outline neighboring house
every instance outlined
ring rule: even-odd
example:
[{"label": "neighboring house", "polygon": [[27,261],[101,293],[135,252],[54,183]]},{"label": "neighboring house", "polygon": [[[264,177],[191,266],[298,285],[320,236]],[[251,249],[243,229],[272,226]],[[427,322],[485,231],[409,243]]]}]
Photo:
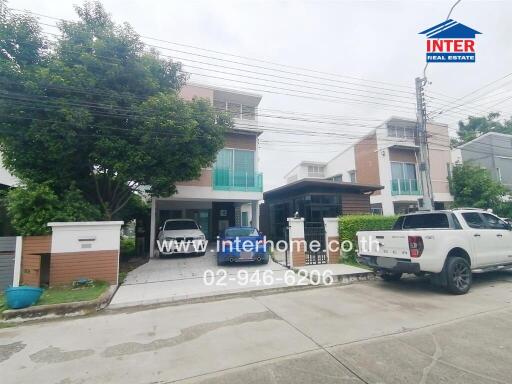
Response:
[{"label": "neighboring house", "polygon": [[190,218],[196,220],[209,239],[213,240],[226,226],[241,225],[250,225],[259,228],[259,201],[263,199],[263,176],[258,170],[258,136],[262,133],[257,128],[257,116],[256,111],[262,96],[249,93],[200,85],[188,84],[181,91],[181,96],[186,99],[197,97],[208,99],[216,109],[231,112],[236,126],[226,134],[224,148],[218,153],[216,163],[210,168],[205,168],[197,180],[176,183],[177,193],[167,198],[152,198],[150,255],[153,255],[154,240],[163,221],[170,218]]},{"label": "neighboring house", "polygon": [[[0,155],[0,191],[6,190],[11,187],[15,186],[19,180],[8,172],[3,166]],[[10,221],[7,217],[7,214],[4,206],[0,203],[0,236],[9,236],[14,234],[14,229],[10,226]]]},{"label": "neighboring house", "polygon": [[[372,212],[386,215],[403,213],[417,210],[422,196],[419,174],[419,147],[416,139],[416,120],[393,117],[383,123],[367,135],[326,163],[316,163],[302,162],[285,176],[287,181],[299,180],[307,175],[311,165],[316,164],[320,167],[317,176],[307,176],[339,182],[359,183],[365,185],[382,185],[385,189],[376,192],[370,197]],[[453,200],[449,190],[448,176],[451,162],[449,142],[448,125],[433,123],[427,123],[427,132],[429,139],[429,154],[432,184],[436,209],[446,208]]]},{"label": "neighboring house", "polygon": [[383,186],[354,183],[336,182],[319,178],[305,178],[271,190],[264,193],[264,203],[261,207],[261,229],[268,237],[274,240],[284,239],[285,230],[288,225],[287,218],[294,217],[295,213],[304,218],[305,224],[313,226],[318,225],[323,227],[323,219],[349,214],[359,214],[370,213],[370,194],[380,190]]},{"label": "neighboring house", "polygon": [[485,168],[490,172],[494,180],[498,181],[505,185],[508,189],[512,190],[512,135],[493,132],[489,132],[478,137],[473,140],[459,146],[452,151],[452,157],[453,163],[464,163],[471,164]]},{"label": "neighboring house", "polygon": [[3,166],[1,156],[0,157],[0,189],[5,189],[13,186],[17,184],[18,183],[18,179],[9,173]]}]

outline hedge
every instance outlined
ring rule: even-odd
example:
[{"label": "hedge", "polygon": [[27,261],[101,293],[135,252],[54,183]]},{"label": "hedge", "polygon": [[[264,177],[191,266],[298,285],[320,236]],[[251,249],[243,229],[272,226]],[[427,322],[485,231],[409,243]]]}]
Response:
[{"label": "hedge", "polygon": [[350,252],[343,252],[342,257],[343,261],[355,262],[356,250],[357,245],[356,234],[359,231],[384,230],[392,229],[392,228],[398,217],[398,216],[365,215],[348,215],[346,216],[340,216],[338,222],[338,227],[340,242],[348,240],[351,241],[354,246]]}]

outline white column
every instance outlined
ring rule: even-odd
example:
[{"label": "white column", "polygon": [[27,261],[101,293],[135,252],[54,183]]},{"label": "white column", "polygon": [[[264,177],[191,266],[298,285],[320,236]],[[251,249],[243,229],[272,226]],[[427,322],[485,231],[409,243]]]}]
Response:
[{"label": "white column", "polygon": [[[327,260],[328,263],[332,262],[337,264],[339,257],[339,233],[338,228],[339,222],[338,218],[323,218],[325,229],[325,241]],[[337,242],[337,244],[331,243],[329,242]]]},{"label": "white column", "polygon": [[16,238],[15,255],[14,270],[13,279],[13,287],[18,287],[20,282],[21,270],[22,248],[22,236],[17,236]]},{"label": "white column", "polygon": [[259,229],[259,216],[260,212],[259,205],[259,201],[256,200],[251,202],[251,215],[252,227]]},{"label": "white column", "polygon": [[151,210],[150,231],[150,240],[149,238],[150,244],[149,257],[152,258],[154,257],[154,247],[156,239],[155,229],[156,219],[155,221],[156,209],[156,198],[152,197]]},{"label": "white column", "polygon": [[289,241],[288,248],[289,246],[288,252],[290,256],[290,268],[296,266],[300,267],[305,265],[305,248],[299,246],[300,242],[304,243],[305,239],[304,228],[304,218],[287,218],[289,235],[288,241]]}]

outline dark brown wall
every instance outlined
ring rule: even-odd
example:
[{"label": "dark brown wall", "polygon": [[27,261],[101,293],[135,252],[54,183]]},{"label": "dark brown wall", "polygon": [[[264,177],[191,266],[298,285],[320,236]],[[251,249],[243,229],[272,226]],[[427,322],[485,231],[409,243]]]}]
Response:
[{"label": "dark brown wall", "polygon": [[390,161],[404,162],[411,163],[416,163],[416,158],[414,150],[412,150],[391,148],[390,147],[389,152]]},{"label": "dark brown wall", "polygon": [[341,197],[342,201],[342,215],[359,214],[366,214],[371,212],[370,207],[370,196],[365,194],[344,192]]},{"label": "dark brown wall", "polygon": [[225,138],[225,142],[224,147],[227,148],[234,148],[241,149],[256,150],[256,146],[257,138],[255,135],[250,135],[235,133],[227,133]]},{"label": "dark brown wall", "polygon": [[106,250],[104,251],[74,252],[75,253],[54,253],[51,255],[50,268],[50,285],[52,286],[68,284],[80,278],[86,278],[96,280],[105,281],[111,284],[117,284],[118,270],[118,250]]},{"label": "dark brown wall", "polygon": [[38,286],[40,285],[41,259],[41,254],[49,254],[51,251],[51,235],[46,236],[31,236],[23,237],[22,250],[21,275],[21,284],[25,285]]},{"label": "dark brown wall", "polygon": [[[370,134],[372,135],[367,136],[357,143],[354,148],[356,171],[356,183],[380,185],[380,179],[377,146],[377,142],[376,133]],[[375,194],[380,194],[380,191],[376,191]]]},{"label": "dark brown wall", "polygon": [[203,187],[208,186],[212,186],[212,170],[210,169],[202,169],[200,178],[196,180],[195,180],[179,182],[176,183],[176,185],[189,186],[201,186]]}]

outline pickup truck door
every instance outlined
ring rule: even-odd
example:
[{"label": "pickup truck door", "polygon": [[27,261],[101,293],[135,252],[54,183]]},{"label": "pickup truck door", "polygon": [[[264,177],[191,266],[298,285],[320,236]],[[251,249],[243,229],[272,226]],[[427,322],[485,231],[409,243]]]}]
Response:
[{"label": "pickup truck door", "polygon": [[486,222],[487,230],[492,233],[493,243],[492,247],[495,251],[492,257],[495,263],[501,263],[503,264],[512,263],[512,233],[509,229],[509,226],[501,219],[494,215],[486,213],[481,213]]},{"label": "pickup truck door", "polygon": [[472,247],[473,256],[476,260],[476,265],[472,265],[475,267],[485,266],[495,264],[496,260],[496,254],[499,252],[496,246],[496,233],[488,229],[487,230],[487,225],[482,215],[478,212],[466,212],[461,214],[469,228],[465,232],[469,235]]}]

